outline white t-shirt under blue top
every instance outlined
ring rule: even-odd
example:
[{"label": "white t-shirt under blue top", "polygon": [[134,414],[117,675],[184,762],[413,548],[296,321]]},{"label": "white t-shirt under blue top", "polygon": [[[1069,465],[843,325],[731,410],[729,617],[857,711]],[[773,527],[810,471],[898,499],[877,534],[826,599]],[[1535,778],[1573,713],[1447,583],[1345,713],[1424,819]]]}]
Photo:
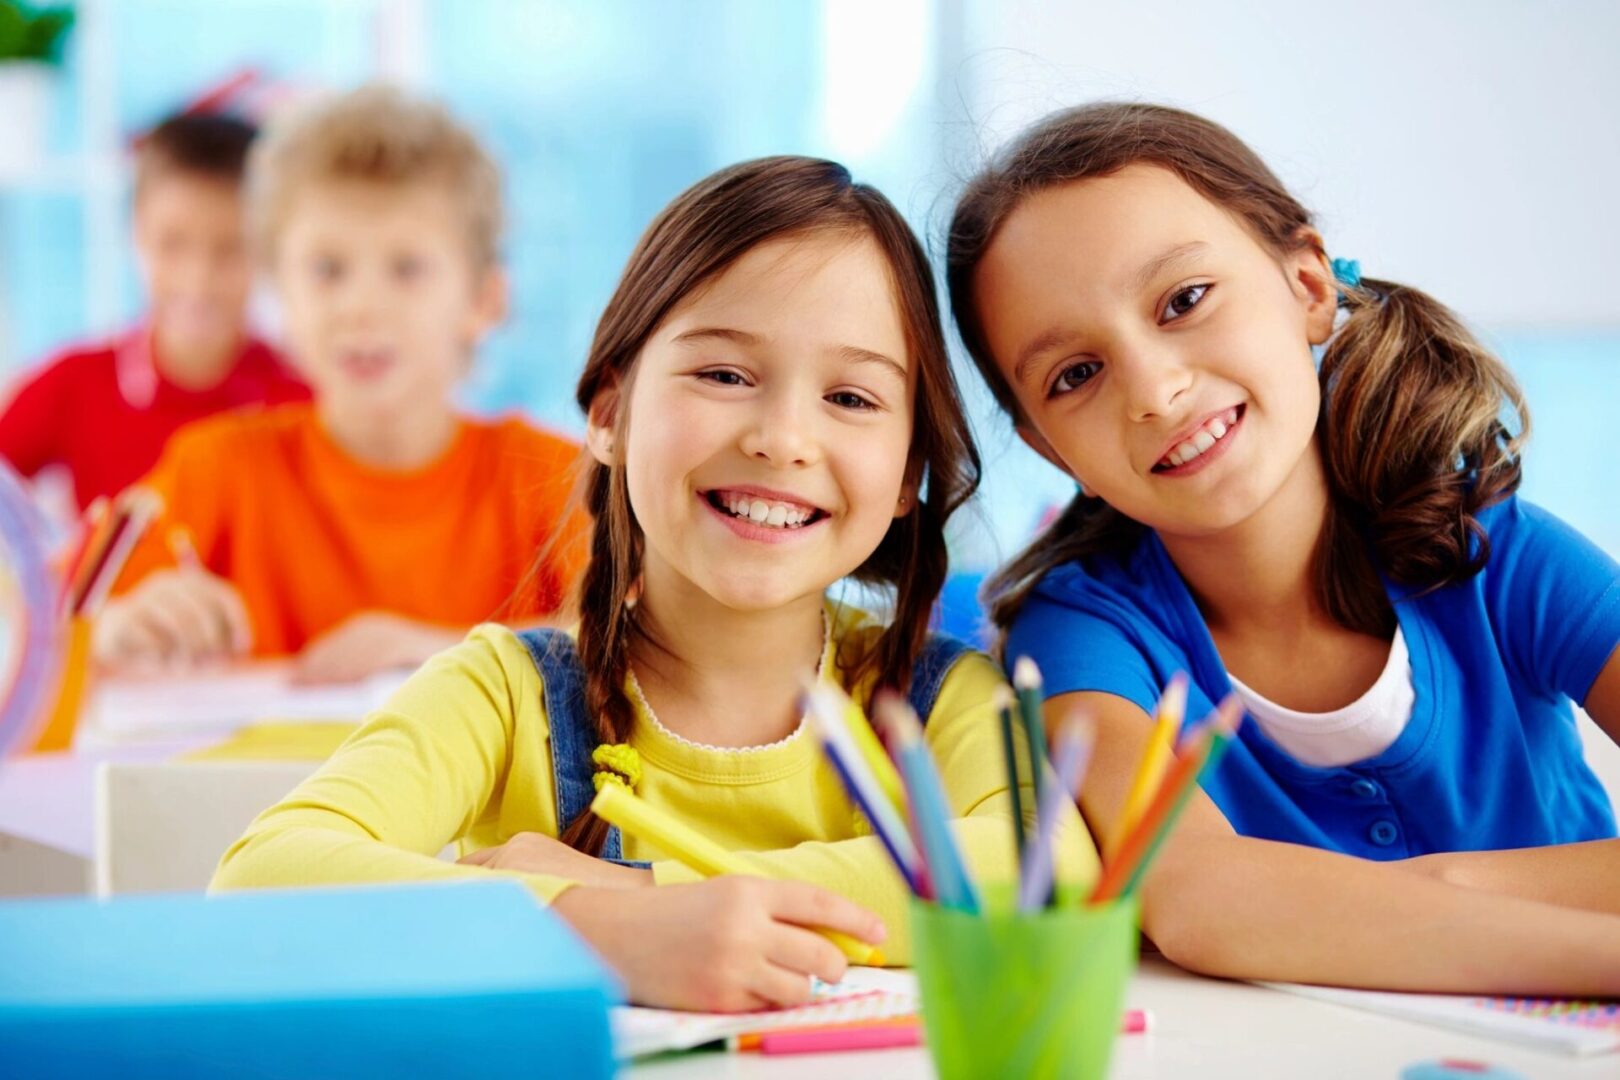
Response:
[{"label": "white t-shirt under blue top", "polygon": [[[1373,859],[1393,859],[1440,851],[1500,849],[1614,837],[1617,829],[1608,796],[1585,761],[1570,701],[1581,703],[1620,639],[1620,565],[1560,520],[1529,503],[1512,497],[1477,515],[1491,542],[1486,567],[1466,581],[1427,594],[1386,582],[1408,656],[1412,698],[1408,717],[1391,742],[1367,757],[1332,765],[1311,765],[1290,753],[1255,722],[1244,724],[1204,789],[1242,835],[1306,844]],[[1007,658],[1029,655],[1042,669],[1047,695],[1093,690],[1119,695],[1149,711],[1172,673],[1185,669],[1190,677],[1187,717],[1200,718],[1233,688],[1201,614],[1157,536],[1148,531],[1128,555],[1097,555],[1053,570],[1039,584],[1009,632]]]},{"label": "white t-shirt under blue top", "polygon": [[1348,765],[1376,756],[1395,742],[1411,718],[1415,697],[1409,654],[1403,634],[1397,624],[1385,666],[1373,685],[1353,702],[1332,712],[1304,713],[1275,704],[1228,672],[1228,678],[1245,709],[1249,720],[1258,725],[1269,738],[1298,761],[1320,767]]}]

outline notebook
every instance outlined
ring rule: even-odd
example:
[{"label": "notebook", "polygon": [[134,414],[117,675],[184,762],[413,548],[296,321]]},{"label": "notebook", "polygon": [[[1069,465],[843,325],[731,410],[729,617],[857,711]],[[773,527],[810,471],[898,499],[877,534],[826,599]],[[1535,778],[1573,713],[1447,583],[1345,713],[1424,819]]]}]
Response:
[{"label": "notebook", "polygon": [[624,1060],[670,1051],[683,1050],[745,1033],[918,1015],[918,998],[915,977],[911,972],[852,966],[839,984],[816,983],[811,1002],[801,1007],[744,1013],[697,1013],[639,1007],[613,1008],[611,1020],[616,1053]]},{"label": "notebook", "polygon": [[1263,981],[1264,986],[1302,996],[1531,1046],[1542,1050],[1584,1056],[1620,1051],[1620,1001],[1587,1001],[1382,992]]},{"label": "notebook", "polygon": [[332,685],[301,685],[294,682],[289,661],[259,661],[180,677],[121,678],[100,684],[90,705],[86,725],[92,733],[110,741],[225,733],[257,720],[300,721],[357,721],[383,704],[408,676],[410,671],[385,670],[356,683]]},{"label": "notebook", "polygon": [[538,1062],[550,1076],[609,1078],[614,1072],[608,1005],[622,999],[617,982],[578,938],[517,881],[455,884],[273,890],[208,897],[198,894],[126,897],[104,902],[85,899],[0,902],[0,1071],[9,1076],[195,1077],[232,1075],[262,1078],[422,1076],[478,1078],[533,1074]]}]

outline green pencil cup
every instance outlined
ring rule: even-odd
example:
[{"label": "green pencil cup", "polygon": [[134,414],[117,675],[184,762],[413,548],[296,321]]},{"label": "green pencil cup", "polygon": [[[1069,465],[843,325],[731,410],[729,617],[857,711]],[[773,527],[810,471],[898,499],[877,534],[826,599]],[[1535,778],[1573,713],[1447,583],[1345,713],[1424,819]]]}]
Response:
[{"label": "green pencil cup", "polygon": [[1103,1079],[1120,1028],[1125,986],[1137,962],[1137,905],[1134,898],[1090,908],[1073,903],[1032,913],[1018,913],[1008,904],[975,916],[914,899],[910,907],[913,961],[919,981],[925,1035],[940,1079],[995,1077]]}]

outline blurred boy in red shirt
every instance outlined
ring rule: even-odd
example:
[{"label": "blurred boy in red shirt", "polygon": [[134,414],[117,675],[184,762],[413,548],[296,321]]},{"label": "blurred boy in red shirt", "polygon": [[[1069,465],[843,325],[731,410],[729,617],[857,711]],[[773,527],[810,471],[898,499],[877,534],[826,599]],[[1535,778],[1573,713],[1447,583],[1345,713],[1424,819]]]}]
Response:
[{"label": "blurred boy in red shirt", "polygon": [[0,454],[21,474],[31,477],[50,465],[66,466],[81,511],[99,496],[114,494],[152,469],[171,433],[189,422],[238,406],[308,399],[308,389],[267,345],[251,336],[244,322],[254,265],[248,250],[242,193],[246,156],[256,130],[244,121],[220,115],[181,115],[165,121],[143,139],[136,152],[132,235],[150,307],[142,323],[109,342],[69,349],[27,375],[15,386],[0,415]]}]

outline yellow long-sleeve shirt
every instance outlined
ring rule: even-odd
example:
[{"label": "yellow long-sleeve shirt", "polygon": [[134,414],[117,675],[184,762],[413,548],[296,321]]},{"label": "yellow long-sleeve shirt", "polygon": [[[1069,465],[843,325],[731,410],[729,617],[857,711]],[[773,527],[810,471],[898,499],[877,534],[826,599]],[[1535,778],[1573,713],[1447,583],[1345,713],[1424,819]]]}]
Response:
[{"label": "yellow long-sleeve shirt", "polygon": [[[429,661],[309,779],[258,818],[223,857],[212,884],[214,889],[468,878],[495,873],[519,877],[548,902],[574,883],[563,878],[454,864],[434,857],[453,841],[463,853],[501,844],[519,832],[559,833],[541,674],[511,630],[491,625],[475,629],[464,642]],[[630,741],[642,758],[643,776],[636,792],[740,854],[764,876],[804,880],[834,890],[878,913],[891,931],[884,950],[892,963],[909,963],[905,888],[877,839],[868,834],[807,727],[771,746],[738,750],[707,747],[683,740],[639,709]],[[979,881],[1012,880],[1015,875],[1009,794],[992,694],[1003,678],[987,656],[970,653],[946,677],[924,731],[957,818],[952,827]],[[1096,856],[1077,814],[1069,814],[1059,834],[1059,876],[1088,881],[1096,872]],[[879,629],[847,609],[833,615],[833,641]],[[676,861],[653,862],[655,882],[690,881],[698,876]],[[624,857],[645,860],[659,855],[627,834]],[[1021,792],[1026,819],[1033,824],[1033,794],[1027,782]]]}]

